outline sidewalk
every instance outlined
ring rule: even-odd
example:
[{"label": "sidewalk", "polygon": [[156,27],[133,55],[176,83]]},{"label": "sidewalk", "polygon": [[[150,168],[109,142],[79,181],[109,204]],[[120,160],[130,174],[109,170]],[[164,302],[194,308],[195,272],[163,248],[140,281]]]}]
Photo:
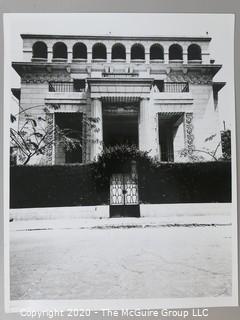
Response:
[{"label": "sidewalk", "polygon": [[98,229],[121,228],[145,228],[168,227],[194,227],[231,225],[231,220],[230,216],[215,216],[178,216],[150,218],[151,217],[129,218],[123,218],[85,219],[81,218],[46,220],[32,220],[18,221],[14,220],[10,224],[10,231],[41,230],[55,230],[78,229]]}]

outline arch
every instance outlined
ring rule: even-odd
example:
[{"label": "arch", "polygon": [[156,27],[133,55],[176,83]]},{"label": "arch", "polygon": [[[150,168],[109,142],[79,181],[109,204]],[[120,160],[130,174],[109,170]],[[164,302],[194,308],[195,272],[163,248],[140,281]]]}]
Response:
[{"label": "arch", "polygon": [[145,49],[143,45],[141,44],[134,44],[131,48],[131,60],[139,59],[144,60],[145,60]]},{"label": "arch", "polygon": [[80,42],[76,43],[75,43],[73,47],[73,59],[87,59],[87,48],[85,44]]},{"label": "arch", "polygon": [[174,44],[170,46],[169,51],[169,60],[183,60],[183,51],[182,47],[178,44]]},{"label": "arch", "polygon": [[191,44],[188,48],[188,60],[202,60],[201,47],[199,45],[195,44]]},{"label": "arch", "polygon": [[164,60],[164,51],[163,47],[159,44],[153,44],[150,48],[150,60]]},{"label": "arch", "polygon": [[38,41],[34,43],[32,49],[32,57],[34,58],[38,58],[47,59],[47,46],[44,42],[40,41]]},{"label": "arch", "polygon": [[92,59],[106,59],[107,54],[106,51],[106,46],[102,43],[97,43],[93,45],[92,52]]},{"label": "arch", "polygon": [[61,42],[58,42],[54,44],[53,49],[53,58],[56,59],[67,59],[67,47],[65,43]]},{"label": "arch", "polygon": [[111,54],[112,60],[117,59],[121,59],[125,60],[126,58],[126,50],[124,45],[120,43],[117,43],[112,46],[112,52]]}]

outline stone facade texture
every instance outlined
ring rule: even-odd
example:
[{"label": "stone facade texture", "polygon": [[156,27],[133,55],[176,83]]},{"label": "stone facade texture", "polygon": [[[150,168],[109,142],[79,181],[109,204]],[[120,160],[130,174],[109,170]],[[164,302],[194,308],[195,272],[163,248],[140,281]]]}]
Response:
[{"label": "stone facade texture", "polygon": [[[163,161],[188,161],[195,150],[201,150],[207,147],[211,150],[221,141],[219,124],[217,93],[223,87],[225,83],[214,82],[214,76],[221,69],[221,65],[217,65],[210,57],[209,50],[211,39],[207,37],[135,37],[90,36],[23,35],[23,62],[13,62],[12,66],[21,77],[21,87],[20,106],[27,112],[27,117],[46,117],[46,126],[56,126],[54,113],[82,113],[85,120],[89,117],[98,118],[97,130],[91,130],[86,126],[82,129],[85,136],[89,138],[83,144],[82,162],[95,161],[103,149],[106,111],[106,106],[115,106],[119,110],[124,106],[137,106],[138,136],[138,146],[140,150],[148,151],[151,156]],[[31,163],[52,164],[65,164],[65,150],[58,146],[55,141],[45,154],[36,156]],[[120,59],[112,59],[113,46],[119,44],[125,47],[125,53]],[[82,48],[86,47],[86,55],[77,58],[73,48],[76,43],[81,43]],[[46,55],[41,56],[39,49],[35,54],[33,48],[36,43],[46,49]],[[77,81],[85,80],[85,86],[79,90],[74,87]],[[19,117],[19,128],[23,125],[26,118],[24,111]],[[214,134],[216,138],[206,147],[205,139]],[[173,60],[170,53],[172,44],[177,46]],[[157,45],[159,57],[153,54],[152,45]],[[60,43],[63,49],[58,52],[54,49],[56,43]],[[131,114],[127,115],[119,111],[119,116],[125,116],[130,122]],[[183,148],[188,155],[184,158],[179,155]],[[138,45],[137,55],[133,56],[133,46]],[[96,48],[95,44],[101,44],[101,50]],[[192,44],[196,48],[191,52]],[[221,147],[217,153],[221,156]],[[98,53],[98,58],[92,58]],[[197,57],[196,52],[200,52]]]}]

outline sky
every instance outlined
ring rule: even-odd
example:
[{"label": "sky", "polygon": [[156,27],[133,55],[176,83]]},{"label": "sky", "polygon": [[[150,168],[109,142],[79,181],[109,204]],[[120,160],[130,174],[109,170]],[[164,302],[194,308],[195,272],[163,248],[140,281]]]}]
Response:
[{"label": "sky", "polygon": [[235,116],[234,79],[234,14],[192,14],[126,13],[87,13],[65,14],[31,14],[5,14],[4,23],[5,70],[7,74],[7,87],[20,87],[20,80],[18,75],[11,67],[11,61],[22,61],[22,40],[20,36],[21,33],[51,34],[74,35],[111,35],[154,36],[207,36],[212,37],[210,48],[211,59],[215,59],[215,64],[223,64],[222,68],[213,80],[226,82],[226,86],[219,92],[219,109],[220,113],[221,129],[223,129],[222,121],[225,121],[227,128],[233,129]]}]

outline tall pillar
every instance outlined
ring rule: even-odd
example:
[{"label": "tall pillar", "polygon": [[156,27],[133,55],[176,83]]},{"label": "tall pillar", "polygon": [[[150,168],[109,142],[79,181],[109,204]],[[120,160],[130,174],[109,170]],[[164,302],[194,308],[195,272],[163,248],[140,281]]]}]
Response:
[{"label": "tall pillar", "polygon": [[90,129],[92,130],[91,138],[92,136],[91,147],[91,161],[95,161],[99,155],[102,151],[103,147],[103,137],[102,118],[102,103],[100,99],[92,99],[91,108],[91,117],[98,120],[94,128]]},{"label": "tall pillar", "polygon": [[139,149],[143,151],[148,151],[150,156],[158,158],[159,154],[158,131],[157,124],[158,126],[157,118],[157,114],[154,112],[153,107],[152,101],[147,98],[145,98],[140,101],[139,125]]}]

